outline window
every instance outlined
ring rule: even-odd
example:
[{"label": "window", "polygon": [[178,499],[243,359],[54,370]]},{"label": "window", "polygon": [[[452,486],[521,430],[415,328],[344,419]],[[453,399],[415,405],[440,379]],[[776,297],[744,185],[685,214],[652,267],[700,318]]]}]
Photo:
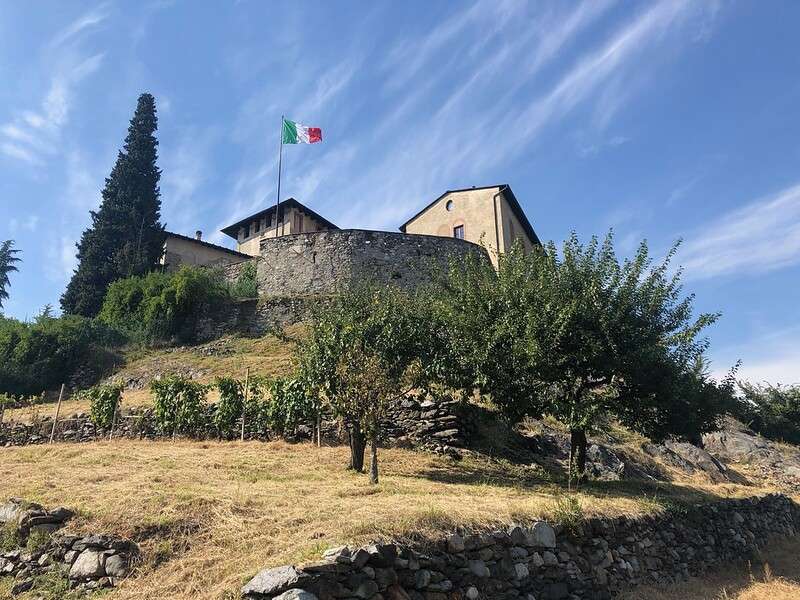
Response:
[{"label": "window", "polygon": [[257,233],[260,231],[260,225],[261,221],[260,220],[256,220],[254,223],[254,232]]},{"label": "window", "polygon": [[457,239],[464,239],[464,225],[459,225],[454,227],[453,232],[453,237]]},{"label": "window", "polygon": [[272,225],[273,217],[271,213],[266,217],[266,223],[265,228],[269,228],[273,226]]},{"label": "window", "polygon": [[446,210],[448,211],[452,211],[453,207],[453,202],[452,200],[448,200],[446,204]]}]

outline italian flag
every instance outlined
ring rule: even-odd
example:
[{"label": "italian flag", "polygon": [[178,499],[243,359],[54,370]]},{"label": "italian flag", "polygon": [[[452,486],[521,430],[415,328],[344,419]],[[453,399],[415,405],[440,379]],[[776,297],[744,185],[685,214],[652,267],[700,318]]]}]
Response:
[{"label": "italian flag", "polygon": [[284,144],[315,143],[322,141],[322,133],[321,128],[315,127],[309,127],[302,124],[284,119],[282,133],[282,141]]}]

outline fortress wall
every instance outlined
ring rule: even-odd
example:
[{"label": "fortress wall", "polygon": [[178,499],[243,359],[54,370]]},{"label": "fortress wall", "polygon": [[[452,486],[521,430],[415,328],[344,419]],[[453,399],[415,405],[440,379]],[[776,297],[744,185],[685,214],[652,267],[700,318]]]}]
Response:
[{"label": "fortress wall", "polygon": [[462,258],[472,252],[486,253],[480,246],[454,238],[361,230],[336,230],[292,235],[262,240],[260,248],[261,259],[258,263],[258,289],[261,296],[330,295],[352,283],[371,280],[394,283],[412,289],[427,280],[432,265],[443,264],[450,257]]}]

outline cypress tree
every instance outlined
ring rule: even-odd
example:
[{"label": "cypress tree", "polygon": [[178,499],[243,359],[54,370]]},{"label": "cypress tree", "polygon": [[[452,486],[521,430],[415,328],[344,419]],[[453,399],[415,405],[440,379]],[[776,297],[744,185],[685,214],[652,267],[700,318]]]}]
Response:
[{"label": "cypress tree", "polygon": [[9,277],[9,273],[19,271],[15,264],[21,260],[15,256],[20,251],[13,248],[14,240],[6,240],[0,244],[0,311],[3,307],[3,301],[9,298],[8,288],[10,284]]},{"label": "cypress tree", "polygon": [[91,211],[91,226],[85,230],[77,246],[79,263],[61,299],[61,307],[65,313],[94,316],[100,311],[108,285],[117,279],[147,273],[155,268],[162,254],[165,237],[164,227],[160,222],[161,205],[159,183],[161,172],[156,164],[158,142],[154,134],[157,129],[155,101],[151,94],[145,93],[139,97],[136,111],[130,123],[123,147],[102,192],[102,201],[98,211]]}]

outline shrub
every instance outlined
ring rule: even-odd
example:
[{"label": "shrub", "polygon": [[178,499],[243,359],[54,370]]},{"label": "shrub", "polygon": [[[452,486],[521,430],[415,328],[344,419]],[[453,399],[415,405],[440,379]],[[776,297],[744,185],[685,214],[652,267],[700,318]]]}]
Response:
[{"label": "shrub", "polygon": [[267,422],[270,429],[281,435],[295,430],[298,425],[305,422],[310,422],[315,418],[316,408],[313,396],[306,383],[298,376],[275,379],[269,386],[270,400],[268,405]]},{"label": "shrub", "polygon": [[94,425],[101,428],[106,429],[110,428],[114,421],[114,418],[120,404],[123,390],[121,385],[117,384],[115,385],[101,385],[82,392],[82,396],[90,400],[90,418]]},{"label": "shrub", "polygon": [[258,296],[257,285],[257,271],[256,264],[251,261],[244,265],[235,283],[230,288],[231,295],[235,298],[255,298]]},{"label": "shrub", "polygon": [[155,419],[157,425],[163,432],[192,434],[201,431],[206,423],[207,411],[206,398],[208,387],[204,385],[179,376],[169,376],[158,380],[154,380],[151,384],[151,391],[154,396]]},{"label": "shrub", "polygon": [[110,285],[99,316],[101,321],[124,332],[134,340],[148,342],[174,339],[192,341],[196,338],[197,321],[204,316],[211,314],[230,297],[220,271],[185,266],[175,273],[152,272],[146,275],[118,280]]},{"label": "shrub", "polygon": [[[228,377],[222,377],[216,379],[216,385],[220,393],[220,398],[213,416],[213,424],[217,430],[220,437],[235,437],[241,430],[241,419],[243,411],[245,385],[243,381]],[[265,384],[262,378],[256,377],[251,377],[248,384],[247,402],[245,406],[245,433],[256,434],[263,434],[268,428],[268,407],[263,398]]]},{"label": "shrub", "polygon": [[115,347],[122,342],[120,335],[102,323],[72,315],[56,318],[44,312],[29,323],[8,318],[0,317],[0,393],[19,395],[37,394],[46,389],[57,389],[61,383],[70,384],[71,380],[79,376],[84,380],[92,382],[101,376],[105,369],[103,363],[97,359],[106,355],[103,349]]}]

